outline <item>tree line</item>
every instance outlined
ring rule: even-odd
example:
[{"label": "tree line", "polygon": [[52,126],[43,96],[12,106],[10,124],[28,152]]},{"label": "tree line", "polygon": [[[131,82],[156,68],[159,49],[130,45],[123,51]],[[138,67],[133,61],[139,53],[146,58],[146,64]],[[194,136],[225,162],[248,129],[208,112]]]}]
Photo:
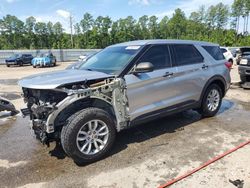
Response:
[{"label": "tree line", "polygon": [[[171,17],[166,16],[161,19],[155,16],[150,16],[144,15],[137,19],[130,16],[113,21],[109,16],[99,16],[95,18],[89,13],[84,13],[82,20],[74,25],[73,42],[73,48],[103,48],[109,45],[121,42],[134,40],[147,39],[183,39],[207,41],[218,43],[222,46],[242,46],[250,44],[250,37],[248,33],[248,27],[250,8],[250,0],[234,0],[234,3],[230,6],[220,3],[209,7],[201,6],[198,10],[191,13],[188,18],[181,9],[176,9]],[[50,22],[39,22],[32,16],[23,21],[12,15],[5,15],[0,21],[0,49],[59,49],[72,48],[71,39],[71,35],[65,32],[61,23],[59,22],[54,23]],[[243,20],[243,29],[240,31],[240,26]]]}]

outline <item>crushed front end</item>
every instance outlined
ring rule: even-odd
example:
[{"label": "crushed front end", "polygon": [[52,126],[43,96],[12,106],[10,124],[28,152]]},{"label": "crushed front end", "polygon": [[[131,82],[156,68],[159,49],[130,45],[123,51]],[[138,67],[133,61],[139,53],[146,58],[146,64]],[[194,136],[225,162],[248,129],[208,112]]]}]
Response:
[{"label": "crushed front end", "polygon": [[72,84],[66,85],[53,89],[35,89],[23,88],[23,92],[24,100],[27,104],[27,108],[21,110],[24,116],[30,115],[31,125],[37,138],[44,144],[48,144],[53,141],[60,139],[60,134],[62,126],[64,126],[68,118],[79,110],[97,105],[90,102],[91,101],[103,101],[106,105],[98,107],[102,108],[108,106],[112,107],[111,113],[113,112],[117,127],[117,131],[127,128],[129,124],[129,113],[128,102],[126,92],[126,85],[124,80],[119,78],[110,78],[106,79],[82,82],[79,84]]},{"label": "crushed front end", "polygon": [[31,121],[31,127],[33,130],[36,136],[36,138],[40,140],[43,144],[47,144],[51,141],[52,141],[56,140],[58,136],[54,132],[50,130],[48,132],[48,127],[46,126],[46,122],[49,115],[57,109],[57,104],[65,98],[67,97],[67,93],[58,91],[50,90],[43,90],[33,89],[23,88],[23,92],[24,102],[27,103],[27,108],[23,109],[21,109],[23,116],[29,116]]}]

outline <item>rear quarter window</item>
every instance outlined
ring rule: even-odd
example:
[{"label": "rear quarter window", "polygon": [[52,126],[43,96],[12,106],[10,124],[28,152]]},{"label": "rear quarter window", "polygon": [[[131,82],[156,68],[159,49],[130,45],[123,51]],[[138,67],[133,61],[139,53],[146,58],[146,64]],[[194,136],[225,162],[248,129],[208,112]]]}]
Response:
[{"label": "rear quarter window", "polygon": [[228,52],[227,51],[226,49],[222,48],[221,47],[221,52],[224,53]]},{"label": "rear quarter window", "polygon": [[224,60],[225,58],[219,46],[203,46],[204,49],[216,60]]},{"label": "rear quarter window", "polygon": [[204,59],[202,55],[200,53],[193,45],[189,44],[176,44],[172,46],[174,51],[175,57],[176,62],[178,66],[181,66],[193,64],[202,63]]}]

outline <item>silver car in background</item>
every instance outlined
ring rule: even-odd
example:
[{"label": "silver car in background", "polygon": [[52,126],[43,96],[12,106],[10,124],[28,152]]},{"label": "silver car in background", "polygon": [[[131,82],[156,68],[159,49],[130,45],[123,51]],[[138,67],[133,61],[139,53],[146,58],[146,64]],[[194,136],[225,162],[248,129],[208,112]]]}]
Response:
[{"label": "silver car in background", "polygon": [[222,100],[230,86],[230,78],[229,69],[231,65],[225,59],[220,49],[219,45],[205,42],[176,40],[144,40],[123,43],[110,46],[91,57],[77,69],[59,71],[32,76],[22,79],[19,83],[23,90],[24,99],[28,108],[22,109],[23,115],[29,115],[31,120],[33,130],[42,143],[47,144],[52,141],[60,142],[66,154],[76,162],[92,162],[98,160],[107,155],[115,141],[117,133],[131,126],[185,110],[192,109],[196,110],[204,117],[214,116],[220,108]]}]

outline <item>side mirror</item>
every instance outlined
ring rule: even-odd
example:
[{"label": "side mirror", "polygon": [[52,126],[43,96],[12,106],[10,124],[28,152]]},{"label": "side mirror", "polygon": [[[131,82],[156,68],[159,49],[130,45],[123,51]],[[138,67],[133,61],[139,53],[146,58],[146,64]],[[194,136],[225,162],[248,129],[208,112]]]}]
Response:
[{"label": "side mirror", "polygon": [[138,64],[132,72],[133,73],[143,73],[152,72],[154,69],[154,67],[152,63],[148,62],[142,62]]}]

